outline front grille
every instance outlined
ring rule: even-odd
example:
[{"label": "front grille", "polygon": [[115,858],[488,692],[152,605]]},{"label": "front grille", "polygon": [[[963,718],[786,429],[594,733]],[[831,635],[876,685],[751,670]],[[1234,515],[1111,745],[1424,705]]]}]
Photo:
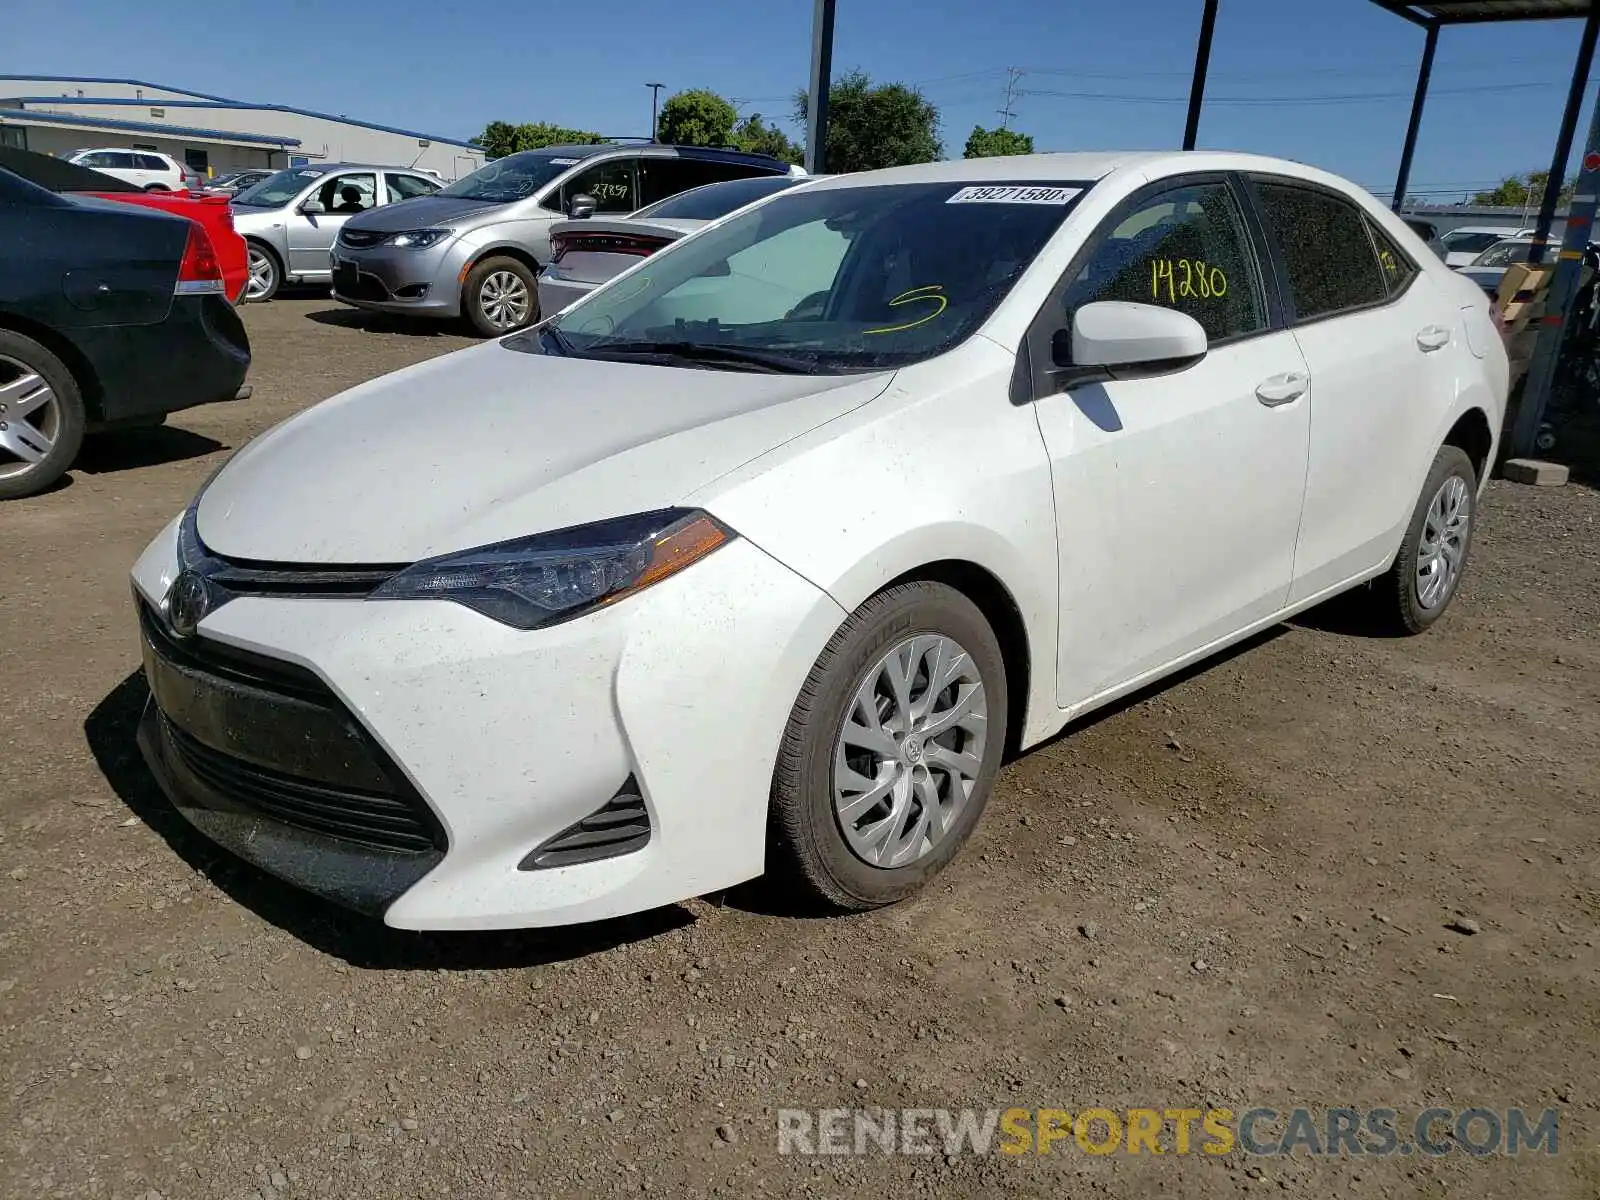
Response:
[{"label": "front grille", "polygon": [[358,271],[355,267],[342,264],[335,267],[333,274],[333,289],[336,294],[352,299],[382,302],[390,299],[389,292],[382,282],[372,275]]},{"label": "front grille", "polygon": [[162,719],[162,727],[167,745],[178,762],[202,783],[231,800],[286,825],[385,850],[404,852],[428,852],[437,848],[434,839],[410,805],[394,796],[336,788],[277,772],[216,751]]},{"label": "front grille", "polygon": [[347,225],[341,229],[340,242],[353,248],[367,248],[378,244],[387,239],[391,235],[383,232],[353,229]]},{"label": "front grille", "polygon": [[607,804],[543,843],[528,854],[519,865],[520,870],[539,870],[580,864],[627,854],[643,848],[649,841],[651,830],[649,816],[635,779],[631,775]]},{"label": "front grille", "polygon": [[146,670],[161,719],[162,740],[174,762],[203,790],[190,798],[199,806],[242,810],[312,833],[386,851],[412,854],[445,850],[447,838],[436,816],[393,761],[313,671],[202,637],[176,638],[149,605],[141,600],[138,607],[146,644]]}]

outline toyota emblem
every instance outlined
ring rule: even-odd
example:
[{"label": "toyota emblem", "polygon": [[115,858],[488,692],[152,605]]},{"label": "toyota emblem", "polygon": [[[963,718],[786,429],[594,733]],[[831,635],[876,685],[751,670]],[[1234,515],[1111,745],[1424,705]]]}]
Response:
[{"label": "toyota emblem", "polygon": [[213,601],[211,586],[205,577],[193,570],[183,570],[172,584],[166,597],[167,615],[174,633],[181,637],[188,637],[194,634],[199,623],[210,611]]}]

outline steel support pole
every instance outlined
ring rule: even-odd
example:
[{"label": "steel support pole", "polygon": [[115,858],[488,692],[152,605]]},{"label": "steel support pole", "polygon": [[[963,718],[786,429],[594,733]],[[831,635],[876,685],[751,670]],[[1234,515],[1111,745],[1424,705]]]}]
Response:
[{"label": "steel support pole", "polygon": [[1544,260],[1546,243],[1567,170],[1576,124],[1583,101],[1600,26],[1600,9],[1591,9],[1586,21],[1569,87],[1569,91],[1548,178],[1535,229],[1533,246],[1530,251],[1530,262],[1540,263]]},{"label": "steel support pole", "polygon": [[1546,298],[1546,314],[1540,321],[1534,352],[1516,414],[1512,440],[1513,450],[1520,455],[1533,455],[1556,373],[1570,310],[1580,281],[1583,253],[1591,237],[1600,186],[1600,102],[1596,102],[1575,191],[1566,221],[1563,243]]},{"label": "steel support pole", "polygon": [[826,143],[835,19],[835,0],[815,0],[813,24],[810,82],[807,100],[807,136],[805,158],[805,169],[812,174],[822,174],[826,168]]},{"label": "steel support pole", "polygon": [[1439,27],[1435,21],[1426,26],[1425,41],[1408,125],[1391,205],[1393,211],[1399,212],[1404,204],[1422,117],[1429,86],[1438,37]]},{"label": "steel support pole", "polygon": [[1182,148],[1189,151],[1195,148],[1217,12],[1218,0],[1204,0],[1201,26],[1197,43],[1196,56]]}]

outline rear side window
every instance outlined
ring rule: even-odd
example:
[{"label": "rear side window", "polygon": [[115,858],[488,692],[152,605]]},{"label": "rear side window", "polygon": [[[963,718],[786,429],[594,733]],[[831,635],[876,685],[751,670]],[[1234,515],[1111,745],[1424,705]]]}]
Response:
[{"label": "rear side window", "polygon": [[1317,189],[1273,183],[1257,184],[1267,227],[1280,249],[1289,280],[1291,297],[1297,320],[1307,320],[1384,302],[1391,292],[1369,236],[1364,215],[1354,204]]},{"label": "rear side window", "polygon": [[1397,296],[1407,288],[1418,272],[1416,265],[1370,217],[1364,217],[1387,289],[1387,294],[1391,297]]},{"label": "rear side window", "polygon": [[1228,187],[1220,182],[1182,186],[1159,193],[1112,218],[1114,224],[1066,290],[1063,301],[1067,322],[1078,307],[1093,301],[1122,301],[1161,305],[1195,317],[1211,342],[1255,332],[1266,326],[1255,264],[1239,210]]},{"label": "rear side window", "polygon": [[142,154],[138,156],[138,164],[141,169],[159,171],[166,171],[170,170],[168,163],[158,155]]},{"label": "rear side window", "polygon": [[769,174],[750,164],[706,160],[686,157],[644,157],[639,163],[640,205],[650,205],[663,199],[706,184]]},{"label": "rear side window", "polygon": [[441,185],[414,176],[390,173],[385,176],[389,191],[390,203],[419,196],[429,195],[438,190]]}]

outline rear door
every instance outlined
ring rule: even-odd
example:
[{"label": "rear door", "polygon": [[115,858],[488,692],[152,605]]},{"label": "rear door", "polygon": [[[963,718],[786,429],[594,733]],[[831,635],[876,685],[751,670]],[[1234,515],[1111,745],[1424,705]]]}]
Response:
[{"label": "rear door", "polygon": [[1309,370],[1311,426],[1304,515],[1298,540],[1291,604],[1374,572],[1397,547],[1433,450],[1428,444],[1449,398],[1440,391],[1454,386],[1442,351],[1455,335],[1456,309],[1428,277],[1349,197],[1300,181],[1255,175],[1254,190],[1279,269],[1291,324]]},{"label": "rear door", "polygon": [[1036,376],[1034,408],[1052,465],[1062,603],[1058,665],[1059,702],[1066,708],[1149,674],[1281,610],[1288,593],[1304,483],[1309,425],[1305,364],[1292,333],[1283,328],[1275,290],[1238,181],[1215,174],[1162,181],[1138,192],[1109,216],[1075,261],[1028,337],[1032,363],[1050,364],[1052,339],[1085,303],[1120,301],[1172,307],[1195,318],[1208,334],[1208,354],[1189,367],[1067,387],[1047,371]]}]

